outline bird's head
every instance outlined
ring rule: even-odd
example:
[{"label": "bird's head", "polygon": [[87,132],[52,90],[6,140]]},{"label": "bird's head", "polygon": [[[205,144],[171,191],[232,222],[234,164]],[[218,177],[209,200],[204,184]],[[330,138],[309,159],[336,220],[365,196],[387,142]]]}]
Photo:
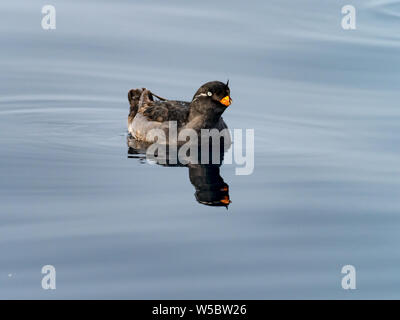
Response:
[{"label": "bird's head", "polygon": [[213,113],[217,115],[221,115],[233,101],[230,96],[229,81],[226,84],[219,81],[208,82],[204,84],[198,89],[193,98],[192,103],[195,103],[196,111],[200,113]]}]

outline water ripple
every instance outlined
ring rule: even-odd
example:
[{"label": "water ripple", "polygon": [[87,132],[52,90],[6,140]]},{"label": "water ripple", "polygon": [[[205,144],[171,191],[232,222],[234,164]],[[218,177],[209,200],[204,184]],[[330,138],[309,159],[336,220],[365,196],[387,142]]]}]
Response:
[{"label": "water ripple", "polygon": [[400,18],[400,1],[396,0],[379,0],[377,1],[372,1],[372,2],[368,4],[368,7],[374,11],[375,13],[379,15],[387,18],[388,17]]}]

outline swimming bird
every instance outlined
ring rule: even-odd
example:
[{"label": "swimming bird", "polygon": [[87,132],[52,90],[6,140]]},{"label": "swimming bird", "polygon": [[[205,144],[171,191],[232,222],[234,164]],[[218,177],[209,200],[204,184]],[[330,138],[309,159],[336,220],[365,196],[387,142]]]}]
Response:
[{"label": "swimming bird", "polygon": [[201,129],[217,129],[220,131],[228,128],[221,116],[231,103],[232,100],[230,96],[229,81],[226,84],[219,81],[212,81],[204,84],[197,90],[193,97],[191,102],[164,99],[154,94],[149,90],[145,88],[139,89],[131,89],[128,94],[128,98],[130,105],[130,112],[128,118],[128,130],[131,136],[140,141],[149,142],[153,142],[154,137],[149,137],[148,133],[153,129],[160,129],[168,134],[169,126],[169,121],[176,121],[177,129],[177,133],[184,129],[192,129],[199,133]]}]

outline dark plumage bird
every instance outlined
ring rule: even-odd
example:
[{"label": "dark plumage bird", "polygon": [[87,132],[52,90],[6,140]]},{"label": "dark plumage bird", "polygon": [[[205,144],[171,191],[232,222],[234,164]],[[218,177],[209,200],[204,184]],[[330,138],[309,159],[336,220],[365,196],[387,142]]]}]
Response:
[{"label": "dark plumage bird", "polygon": [[194,95],[191,102],[169,100],[159,97],[145,88],[129,90],[128,99],[130,103],[130,113],[128,119],[128,131],[135,139],[148,142],[154,142],[146,134],[152,129],[160,129],[168,132],[168,121],[176,121],[177,125],[178,133],[183,129],[189,128],[198,131],[202,129],[214,129],[222,130],[228,128],[221,116],[222,114],[232,102],[228,85],[218,81],[212,81],[201,86]]}]

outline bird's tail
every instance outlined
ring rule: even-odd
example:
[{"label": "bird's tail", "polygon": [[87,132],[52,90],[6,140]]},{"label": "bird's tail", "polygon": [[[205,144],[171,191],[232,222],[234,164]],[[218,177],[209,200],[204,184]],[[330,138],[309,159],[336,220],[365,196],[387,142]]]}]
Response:
[{"label": "bird's tail", "polygon": [[133,119],[137,113],[139,108],[139,102],[143,89],[131,89],[128,93],[128,100],[130,104],[130,107],[129,118]]},{"label": "bird's tail", "polygon": [[142,89],[137,88],[139,89],[131,89],[128,93],[128,100],[130,104],[130,108],[129,119],[131,120],[134,118],[141,106],[151,101],[154,101],[154,97],[155,97],[161,101],[166,101],[167,99],[161,97],[153,93],[145,88],[140,88]]}]

